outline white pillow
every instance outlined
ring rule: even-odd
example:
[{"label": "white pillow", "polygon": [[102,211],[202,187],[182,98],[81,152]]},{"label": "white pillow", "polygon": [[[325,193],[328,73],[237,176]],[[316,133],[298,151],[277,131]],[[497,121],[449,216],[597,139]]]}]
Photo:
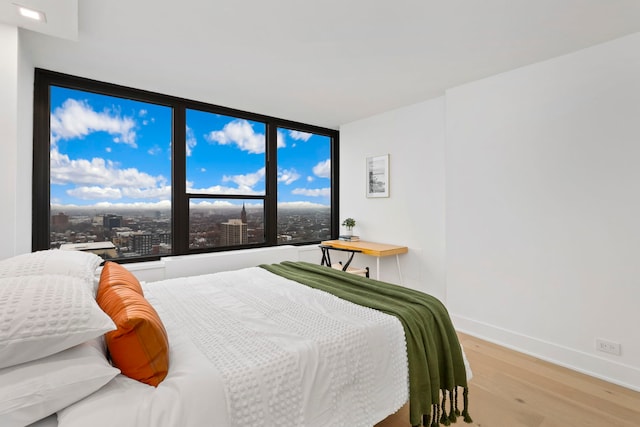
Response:
[{"label": "white pillow", "polygon": [[0,261],[0,278],[5,277],[50,274],[59,274],[82,278],[92,282],[97,267],[103,262],[102,258],[92,253],[86,252],[66,250],[45,250],[36,252],[19,255]]},{"label": "white pillow", "polygon": [[116,328],[110,317],[101,310],[83,279],[58,275],[42,275],[36,276],[0,278],[0,368],[30,361],[56,353],[101,335]]},{"label": "white pillow", "polygon": [[0,370],[0,425],[4,427],[25,426],[51,414],[95,392],[118,374],[119,370],[111,366],[102,352],[92,342],[87,342],[50,356],[30,362],[6,368]]}]

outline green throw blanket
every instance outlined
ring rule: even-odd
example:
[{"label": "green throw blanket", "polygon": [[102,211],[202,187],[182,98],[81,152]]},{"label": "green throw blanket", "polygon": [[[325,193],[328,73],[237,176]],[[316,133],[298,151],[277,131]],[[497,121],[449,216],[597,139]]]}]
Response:
[{"label": "green throw blanket", "polygon": [[472,422],[468,412],[467,386],[466,373],[460,344],[446,309],[442,303],[434,297],[415,290],[346,273],[330,268],[304,262],[284,262],[280,264],[264,265],[259,266],[268,271],[311,287],[325,291],[341,298],[397,317],[404,327],[407,349],[409,373],[410,419],[412,426],[428,426],[437,427],[438,423],[448,425],[456,420],[459,413],[457,402],[458,387],[462,387],[464,402],[462,414],[466,423]]}]

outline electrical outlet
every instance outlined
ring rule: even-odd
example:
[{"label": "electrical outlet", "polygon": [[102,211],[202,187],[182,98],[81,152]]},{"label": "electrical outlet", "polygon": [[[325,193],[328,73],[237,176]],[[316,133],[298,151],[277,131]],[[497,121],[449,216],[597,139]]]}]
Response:
[{"label": "electrical outlet", "polygon": [[597,338],[596,341],[596,350],[607,353],[619,356],[621,355],[621,344]]}]

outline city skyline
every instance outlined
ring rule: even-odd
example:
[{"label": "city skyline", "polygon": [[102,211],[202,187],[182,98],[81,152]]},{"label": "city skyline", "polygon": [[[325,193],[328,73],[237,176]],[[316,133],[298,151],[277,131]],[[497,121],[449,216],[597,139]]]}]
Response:
[{"label": "city skyline", "polygon": [[[81,210],[94,210],[109,213],[108,211],[129,211],[133,210],[146,211],[171,211],[171,202],[168,200],[157,203],[109,203],[101,202],[91,205],[59,204],[51,203],[50,208],[52,214],[60,212],[70,211],[71,212]],[[190,209],[208,209],[213,208],[228,209],[234,209],[242,206],[243,202],[237,202],[231,199],[225,200],[216,200],[210,203],[205,199],[199,203],[190,202]],[[279,208],[302,209],[330,208],[330,204],[324,204],[309,202],[280,202],[276,204]],[[260,209],[264,208],[261,200],[254,203],[247,203],[245,202],[247,209]]]},{"label": "city skyline", "polygon": [[[167,255],[173,253],[170,216],[165,216],[159,211],[152,212],[146,210],[144,215],[135,212],[119,215],[112,213],[96,213],[86,208],[84,212],[75,215],[61,212],[52,214],[50,220],[50,248],[64,247],[95,252],[106,259]],[[236,208],[212,209],[190,214],[189,240],[189,249],[203,249],[265,243],[263,211],[256,209]],[[300,243],[330,239],[330,226],[331,210],[327,209],[283,210],[278,218],[277,243]]]}]

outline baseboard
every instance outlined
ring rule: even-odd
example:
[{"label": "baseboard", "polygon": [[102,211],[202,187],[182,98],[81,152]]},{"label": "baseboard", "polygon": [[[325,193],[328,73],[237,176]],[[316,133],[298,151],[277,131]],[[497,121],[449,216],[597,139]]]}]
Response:
[{"label": "baseboard", "polygon": [[635,391],[640,391],[640,369],[601,357],[532,337],[489,324],[464,317],[459,315],[451,314],[452,320],[457,330],[461,332],[546,361]]}]

